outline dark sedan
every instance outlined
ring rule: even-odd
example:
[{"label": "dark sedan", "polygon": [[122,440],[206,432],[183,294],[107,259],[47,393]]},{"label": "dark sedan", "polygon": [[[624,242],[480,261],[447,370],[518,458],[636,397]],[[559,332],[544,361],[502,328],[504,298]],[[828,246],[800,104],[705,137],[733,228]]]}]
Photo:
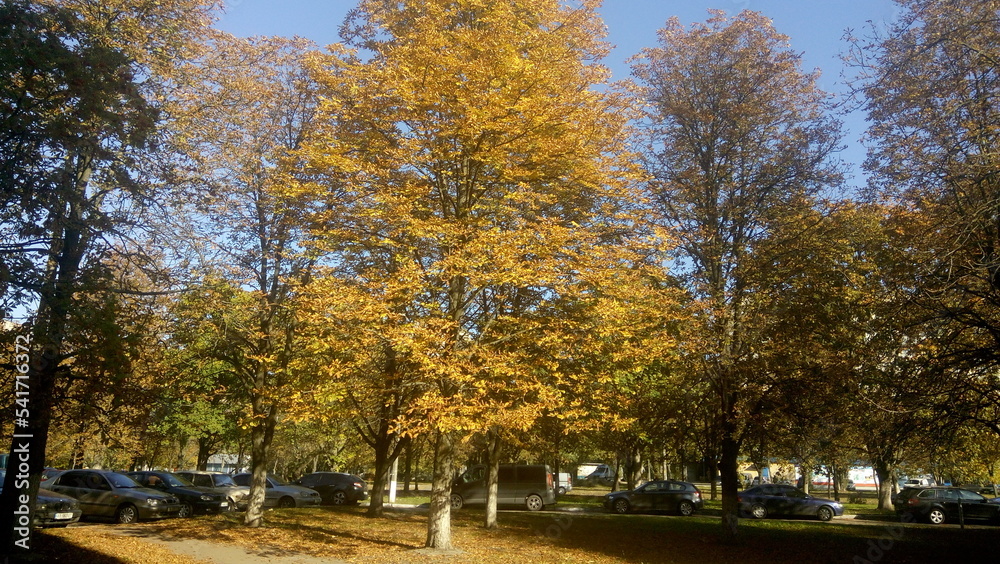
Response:
[{"label": "dark sedan", "polygon": [[143,486],[169,493],[177,497],[181,503],[181,508],[178,516],[184,518],[196,513],[206,514],[211,513],[218,513],[230,510],[229,499],[225,494],[209,488],[195,486],[189,481],[168,472],[158,471],[140,471],[125,473]]},{"label": "dark sedan", "polygon": [[741,513],[759,519],[771,516],[813,516],[822,521],[829,521],[835,516],[843,515],[843,507],[841,503],[831,500],[814,497],[790,485],[770,484],[764,484],[747,489],[738,496],[739,508]]},{"label": "dark sedan", "polygon": [[955,487],[914,487],[902,489],[892,501],[897,514],[903,519],[910,518],[921,519],[933,524],[940,524],[948,522],[958,523],[960,519],[977,520],[1000,524],[1000,504],[975,492]]},{"label": "dark sedan", "polygon": [[604,496],[603,502],[605,509],[617,513],[627,513],[637,511],[663,511],[676,513],[686,516],[692,515],[696,510],[703,508],[703,501],[700,490],[693,484],[687,482],[673,481],[653,481],[638,487],[633,490],[613,492]]},{"label": "dark sedan", "polygon": [[129,524],[141,519],[154,519],[176,517],[181,507],[179,500],[174,496],[158,490],[142,487],[130,477],[119,473],[101,470],[69,470],[58,473],[44,482],[43,486],[55,492],[78,499],[84,516],[113,517],[118,523]]},{"label": "dark sedan", "polygon": [[[83,514],[78,501],[75,499],[40,487],[37,494],[33,524],[37,527],[64,527],[78,521]],[[0,468],[0,491],[1,493],[6,471]]]},{"label": "dark sedan", "polygon": [[364,480],[355,475],[337,472],[316,472],[305,475],[294,483],[318,491],[324,504],[342,505],[347,504],[355,504],[368,498],[367,484]]}]

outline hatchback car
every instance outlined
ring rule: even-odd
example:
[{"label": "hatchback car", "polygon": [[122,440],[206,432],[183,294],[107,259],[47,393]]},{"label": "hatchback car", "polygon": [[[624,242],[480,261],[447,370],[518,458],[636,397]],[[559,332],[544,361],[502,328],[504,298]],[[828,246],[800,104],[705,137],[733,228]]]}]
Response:
[{"label": "hatchback car", "polygon": [[196,486],[200,487],[209,488],[227,495],[231,509],[246,510],[249,499],[249,487],[236,484],[230,474],[223,472],[190,470],[177,472],[173,474],[189,481]]},{"label": "hatchback car", "polygon": [[989,499],[975,492],[955,487],[938,487],[903,488],[893,499],[893,504],[897,514],[904,520],[908,514],[911,518],[921,519],[933,524],[940,524],[948,522],[959,522],[960,518],[987,521],[1000,524],[1000,503]]},{"label": "hatchback car", "polygon": [[677,513],[684,516],[690,516],[698,509],[702,508],[704,503],[699,489],[692,483],[668,480],[648,482],[632,490],[614,492],[604,495],[603,504],[606,510],[622,514],[632,512],[645,511],[649,512],[662,511]]},{"label": "hatchback car", "polygon": [[764,484],[747,489],[738,495],[738,500],[740,513],[759,519],[774,515],[779,516],[813,516],[822,521],[829,521],[835,516],[843,516],[843,505],[837,501],[814,497],[791,485]]},{"label": "hatchback car", "polygon": [[186,480],[168,472],[160,471],[127,472],[126,475],[137,481],[140,485],[172,494],[181,501],[181,509],[178,516],[183,518],[198,513],[204,514],[225,512],[230,509],[229,500],[225,493],[221,493],[212,488],[199,487]]},{"label": "hatchback car", "polygon": [[315,472],[299,478],[295,483],[301,486],[315,490],[319,493],[324,504],[342,505],[347,504],[356,504],[360,501],[367,499],[369,495],[366,482],[356,475],[338,472]]},{"label": "hatchback car", "polygon": [[135,480],[123,474],[102,470],[68,470],[56,474],[42,483],[44,487],[58,493],[78,499],[84,517],[96,516],[103,517],[112,517],[118,523],[127,524],[143,519],[157,519],[177,516],[181,509],[181,504],[177,497],[161,491],[140,486]]},{"label": "hatchback car", "polygon": [[[289,484],[269,474],[266,479],[266,485],[264,507],[274,507],[285,508],[309,506],[318,506],[321,502],[321,497],[319,493],[312,489],[293,484]],[[249,487],[252,480],[252,473],[241,473],[232,477],[236,484]]]}]

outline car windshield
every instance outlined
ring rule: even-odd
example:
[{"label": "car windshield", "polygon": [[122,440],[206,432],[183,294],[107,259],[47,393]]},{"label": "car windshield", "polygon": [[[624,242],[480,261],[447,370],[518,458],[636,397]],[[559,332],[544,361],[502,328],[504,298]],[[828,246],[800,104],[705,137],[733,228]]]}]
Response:
[{"label": "car windshield", "polygon": [[160,477],[164,483],[171,487],[184,487],[193,486],[192,482],[180,477],[173,474],[165,473],[163,474],[157,474],[156,476]]},{"label": "car windshield", "polygon": [[220,474],[211,476],[216,487],[233,487],[237,486],[230,475],[226,474]]},{"label": "car windshield", "polygon": [[287,481],[283,479],[283,477],[277,475],[269,474],[268,479],[272,484],[274,486],[281,486],[288,485]]},{"label": "car windshield", "polygon": [[115,473],[108,473],[104,475],[114,488],[137,488],[142,487],[136,481],[126,475]]}]

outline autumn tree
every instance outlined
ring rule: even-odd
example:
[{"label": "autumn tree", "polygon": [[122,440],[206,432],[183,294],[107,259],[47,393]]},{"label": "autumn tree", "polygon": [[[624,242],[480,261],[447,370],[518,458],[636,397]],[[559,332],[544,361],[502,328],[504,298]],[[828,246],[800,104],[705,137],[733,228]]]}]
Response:
[{"label": "autumn tree", "polygon": [[[872,172],[869,196],[907,208],[924,217],[908,248],[910,262],[921,267],[913,275],[913,303],[922,310],[921,338],[935,341],[937,349],[929,360],[945,364],[936,381],[948,380],[952,388],[935,408],[941,413],[976,419],[999,433],[1000,388],[997,381],[1000,287],[1000,224],[997,220],[1000,191],[998,180],[997,92],[1000,87],[1000,25],[997,2],[953,0],[942,2],[900,0],[901,15],[891,29],[853,40],[849,61],[858,74],[856,84],[869,115],[871,143],[866,168]],[[953,410],[948,405],[963,406]]]},{"label": "autumn tree", "polygon": [[816,87],[816,74],[802,71],[799,57],[762,14],[745,11],[730,19],[715,10],[707,22],[685,29],[675,17],[659,33],[659,46],[642,51],[633,66],[641,97],[647,102],[650,140],[645,160],[655,179],[647,185],[649,197],[662,224],[678,230],[681,275],[693,295],[704,307],[700,374],[710,383],[720,428],[724,527],[734,537],[737,525],[737,462],[747,421],[746,410],[755,400],[756,383],[766,361],[756,353],[765,338],[763,322],[772,310],[769,302],[781,289],[774,280],[768,280],[762,271],[772,260],[769,254],[782,247],[774,238],[778,227],[793,211],[812,208],[820,191],[838,184],[839,176],[831,158],[837,148],[838,126],[826,113],[826,95]]},{"label": "autumn tree", "polygon": [[[426,545],[437,548],[450,548],[450,492],[456,443],[507,418],[506,425],[527,428],[544,406],[560,404],[558,380],[587,376],[562,372],[572,346],[586,337],[570,312],[605,307],[602,319],[621,319],[627,308],[612,313],[614,300],[600,292],[619,273],[618,286],[635,288],[641,278],[626,267],[644,257],[630,256],[621,211],[635,197],[630,191],[631,167],[626,159],[624,102],[605,88],[608,71],[597,63],[607,50],[592,0],[566,5],[556,0],[484,2],[475,0],[386,2],[367,0],[347,19],[345,43],[314,63],[314,73],[323,93],[315,135],[300,153],[314,181],[301,183],[288,195],[312,201],[313,248],[334,266],[312,284],[317,324],[347,308],[382,336],[383,346],[407,370],[401,383],[416,394],[394,425],[407,433],[433,433],[436,463]],[[613,332],[606,328],[600,336],[610,343]]]},{"label": "autumn tree", "polygon": [[268,453],[282,409],[298,390],[302,374],[291,370],[292,359],[300,352],[295,345],[296,316],[291,298],[309,276],[312,260],[298,251],[303,229],[299,219],[274,193],[275,186],[288,181],[282,162],[300,145],[312,118],[315,98],[312,84],[302,71],[301,60],[313,45],[301,39],[265,38],[243,39],[217,32],[208,47],[185,67],[185,86],[173,92],[170,105],[172,116],[167,143],[179,158],[164,175],[179,196],[173,201],[177,230],[203,276],[202,310],[189,309],[188,336],[213,343],[211,357],[226,363],[234,375],[239,395],[246,398],[248,415],[243,423],[251,435],[252,496],[244,521],[253,528],[261,524]]},{"label": "autumn tree", "polygon": [[[211,3],[194,0],[177,0],[139,7],[127,2],[50,1],[32,2],[7,1],[0,5],[2,58],[0,175],[3,187],[3,291],[16,291],[21,305],[34,311],[24,335],[31,335],[32,347],[23,366],[31,392],[25,424],[20,428],[30,439],[14,439],[11,447],[30,451],[28,490],[35,493],[44,462],[54,394],[69,355],[70,336],[80,329],[71,318],[98,272],[105,269],[109,257],[128,253],[139,257],[141,249],[134,241],[136,218],[151,195],[140,167],[157,118],[158,92],[176,59],[181,59],[211,18]],[[13,479],[0,498],[3,550],[13,550],[16,498],[25,492],[13,486]],[[18,547],[25,548],[29,540],[25,535]],[[7,476],[18,474],[16,466]]]}]

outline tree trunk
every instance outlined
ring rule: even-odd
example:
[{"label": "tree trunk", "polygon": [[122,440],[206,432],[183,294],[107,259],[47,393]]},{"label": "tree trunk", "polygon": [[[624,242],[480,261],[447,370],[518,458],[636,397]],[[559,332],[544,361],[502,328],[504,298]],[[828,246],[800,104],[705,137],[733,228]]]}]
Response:
[{"label": "tree trunk", "polygon": [[498,528],[497,515],[498,474],[501,444],[501,439],[498,431],[490,430],[487,434],[487,463],[488,467],[487,488],[486,509],[485,514],[484,527],[488,529],[493,529]]},{"label": "tree trunk", "polygon": [[881,510],[892,507],[891,500],[892,469],[889,464],[883,461],[873,461],[873,465],[878,479],[878,503],[877,508]]},{"label": "tree trunk", "polygon": [[738,533],[739,515],[738,495],[739,483],[738,464],[739,446],[731,430],[727,429],[721,440],[721,458],[720,465],[722,497],[722,513],[723,535],[726,541],[735,542]]},{"label": "tree trunk", "polygon": [[403,479],[404,485],[403,489],[404,493],[409,493],[410,489],[410,484],[412,477],[412,465],[414,442],[412,440],[406,447],[404,462]]},{"label": "tree trunk", "polygon": [[633,491],[641,479],[642,467],[642,455],[640,447],[634,447],[630,452],[629,470],[627,477],[627,489]]},{"label": "tree trunk", "polygon": [[427,534],[425,547],[446,550],[452,550],[450,519],[451,505],[451,488],[453,479],[454,447],[454,439],[450,433],[442,431],[438,431],[435,448],[435,460]]},{"label": "tree trunk", "polygon": [[[375,454],[375,470],[370,492],[369,506],[366,512],[367,517],[381,517],[384,513],[384,494],[388,478],[388,474],[391,464],[389,451],[391,438],[388,434],[384,434],[380,432],[378,436],[374,438]],[[380,428],[388,424],[388,421],[380,420]]]},{"label": "tree trunk", "polygon": [[198,456],[196,466],[198,470],[203,471],[207,469],[208,460],[212,453],[212,449],[215,443],[212,437],[203,436],[198,438]]},{"label": "tree trunk", "polygon": [[249,504],[244,517],[244,524],[253,528],[260,527],[263,523],[263,508],[266,489],[266,482],[268,461],[267,457],[272,441],[277,419],[278,408],[276,404],[265,406],[263,397],[259,394],[255,394],[253,401],[253,411],[259,417],[251,429],[251,468],[252,478]]},{"label": "tree trunk", "polygon": [[400,437],[394,433],[390,433],[390,422],[384,418],[379,421],[378,435],[375,439],[376,461],[375,476],[371,491],[371,497],[366,515],[370,517],[381,517],[384,513],[384,495],[388,482],[390,469],[402,450],[411,440],[407,437]]},{"label": "tree trunk", "polygon": [[[24,555],[30,550],[32,526],[39,483],[44,466],[48,435],[59,368],[62,357],[72,299],[78,284],[78,272],[87,246],[81,202],[71,196],[61,226],[57,220],[45,276],[36,317],[29,339],[27,335],[15,337],[14,356],[16,373],[14,427],[3,490],[0,494],[0,549],[7,555]],[[91,172],[88,160],[81,157],[73,163],[81,164],[79,175],[73,174],[73,194],[84,195]],[[20,503],[20,496],[29,496],[28,503]]]}]

